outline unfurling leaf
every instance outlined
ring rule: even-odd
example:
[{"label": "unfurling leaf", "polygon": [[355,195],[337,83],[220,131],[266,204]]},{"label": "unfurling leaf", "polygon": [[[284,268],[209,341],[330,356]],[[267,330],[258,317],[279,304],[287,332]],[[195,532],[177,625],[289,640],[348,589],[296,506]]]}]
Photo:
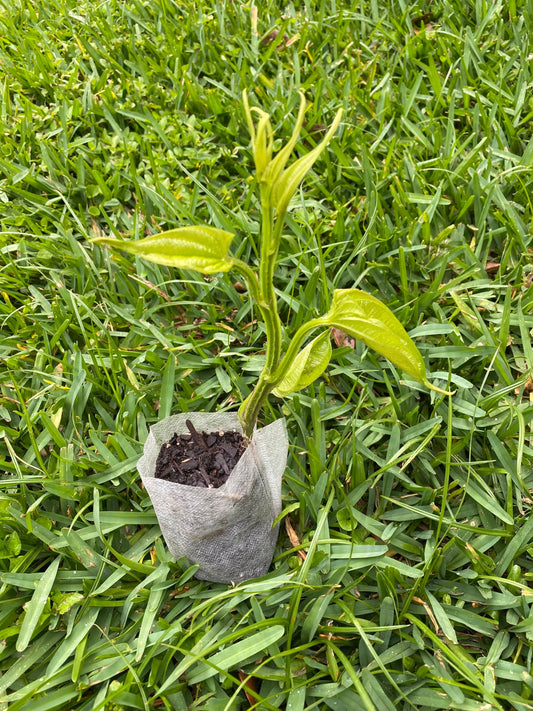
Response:
[{"label": "unfurling leaf", "polygon": [[284,397],[309,385],[323,373],[329,362],[332,350],[330,340],[329,331],[325,331],[318,336],[299,352],[290,366],[289,369],[281,381],[272,392],[279,397]]},{"label": "unfurling leaf", "polygon": [[[269,114],[256,107],[250,108],[246,90],[243,90],[243,101],[248,128],[251,136],[253,153],[255,162],[258,181],[268,185],[272,185],[284,168],[296,143],[303,124],[306,104],[304,95],[300,91],[300,107],[296,124],[291,137],[287,144],[272,159],[272,154],[274,137]],[[257,129],[253,121],[252,112],[258,113],[259,118]]]},{"label": "unfurling leaf", "polygon": [[437,389],[428,382],[423,359],[418,349],[401,324],[388,307],[372,295],[356,289],[342,289],[334,291],[331,307],[328,314],[316,320],[324,325],[335,327],[360,340],[398,366],[417,381],[432,389]]},{"label": "unfurling leaf", "polygon": [[[250,108],[246,90],[244,90],[242,95],[246,119],[252,142],[252,147],[258,180],[262,179],[263,174],[271,159],[273,146],[273,132],[269,115],[265,112],[255,107]],[[252,115],[252,110],[259,115],[259,122],[256,130]]]},{"label": "unfurling leaf", "polygon": [[179,268],[195,270],[205,274],[228,271],[233,266],[233,259],[228,254],[229,247],[234,235],[229,232],[209,226],[188,226],[170,230],[136,241],[125,241],[104,237],[95,238],[91,241],[120,249],[156,263]]},{"label": "unfurling leaf", "polygon": [[287,209],[290,201],[298,186],[325,148],[333,136],[339,125],[342,117],[343,110],[339,109],[330,128],[321,142],[311,151],[296,161],[288,168],[281,173],[274,183],[272,189],[272,205],[275,209],[277,215],[283,215]]},{"label": "unfurling leaf", "polygon": [[286,145],[280,149],[276,155],[270,162],[265,173],[264,180],[274,185],[285,167],[297,142],[304,120],[306,104],[305,98],[303,93],[299,91],[300,97],[300,106],[297,120],[290,139]]},{"label": "unfurling leaf", "polygon": [[258,179],[260,180],[271,160],[273,145],[273,134],[270,122],[269,115],[263,113],[260,118],[257,128],[257,134],[254,149],[254,155]]}]

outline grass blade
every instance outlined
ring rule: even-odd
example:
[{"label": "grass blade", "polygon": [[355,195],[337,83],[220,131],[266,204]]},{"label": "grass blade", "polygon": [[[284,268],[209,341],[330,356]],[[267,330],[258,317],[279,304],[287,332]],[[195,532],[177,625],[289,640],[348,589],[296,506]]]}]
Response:
[{"label": "grass blade", "polygon": [[58,556],[47,569],[40,579],[30,601],[26,605],[24,618],[21,627],[16,646],[17,651],[21,652],[26,649],[37,626],[41,615],[43,611],[54,583],[61,559]]}]

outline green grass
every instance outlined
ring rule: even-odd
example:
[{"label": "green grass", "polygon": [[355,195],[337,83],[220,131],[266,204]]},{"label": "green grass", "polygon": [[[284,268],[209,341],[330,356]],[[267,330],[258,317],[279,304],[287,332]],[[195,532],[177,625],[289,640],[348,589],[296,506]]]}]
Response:
[{"label": "green grass", "polygon": [[[532,3],[473,0],[325,2],[244,4],[156,0],[0,0],[0,641],[0,707],[14,711],[167,709],[173,711],[436,709],[532,709],[533,602],[532,433],[533,309],[532,224],[533,103],[531,97]],[[285,401],[271,398],[262,421],[286,415],[292,446],[282,494],[293,541],[283,529],[271,573],[233,588],[196,581],[184,561],[171,561],[135,467],[150,424],[173,411],[234,409],[249,392],[260,369],[264,335],[233,274],[209,278],[173,271],[90,246],[86,238],[101,234],[139,236],[195,221],[237,231],[236,253],[253,261],[258,231],[258,201],[250,180],[251,154],[240,99],[244,87],[272,116],[280,137],[289,135],[301,88],[311,103],[307,125],[327,124],[343,105],[344,124],[292,207],[276,281],[284,323],[294,326],[326,310],[331,289],[357,286],[384,299],[417,341],[435,383],[457,389],[451,400],[428,392],[362,346],[341,345],[321,383]]]}]

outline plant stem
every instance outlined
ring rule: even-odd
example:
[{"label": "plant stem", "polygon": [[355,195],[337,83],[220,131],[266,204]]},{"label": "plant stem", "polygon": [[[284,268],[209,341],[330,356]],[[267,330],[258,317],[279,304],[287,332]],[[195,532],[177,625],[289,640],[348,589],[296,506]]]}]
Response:
[{"label": "plant stem", "polygon": [[284,377],[300,348],[306,336],[316,328],[325,325],[321,319],[312,319],[298,329],[291,341],[283,358],[274,372],[267,373],[265,366],[254,389],[250,395],[244,402],[239,410],[239,415],[243,428],[244,433],[247,437],[251,437],[262,406],[269,394]]},{"label": "plant stem", "polygon": [[277,247],[273,244],[274,236],[274,217],[270,202],[270,188],[261,189],[262,214],[261,249],[261,258],[259,282],[262,303],[265,307],[266,347],[266,359],[263,373],[268,376],[277,365],[280,357],[281,349],[282,330],[278,312],[276,296],[273,283],[275,263],[277,255]]},{"label": "plant stem", "polygon": [[252,268],[240,259],[233,258],[233,268],[242,274],[246,280],[247,286],[251,296],[262,312],[261,293],[260,295],[259,283],[256,275]]},{"label": "plant stem", "polygon": [[[261,186],[262,219],[261,232],[261,257],[259,275],[259,297],[257,301],[266,327],[266,343],[265,364],[256,385],[251,393],[241,406],[239,410],[239,416],[245,435],[249,437],[252,435],[261,407],[274,386],[270,381],[271,375],[277,367],[280,359],[282,335],[282,329],[277,306],[277,300],[273,283],[274,269],[277,255],[279,230],[274,228],[274,215],[270,203],[270,186]],[[252,296],[256,296],[252,291]]]},{"label": "plant stem", "polygon": [[257,421],[259,413],[262,407],[264,402],[273,388],[273,385],[267,381],[262,372],[257,383],[252,392],[240,407],[238,413],[245,436],[251,437]]}]

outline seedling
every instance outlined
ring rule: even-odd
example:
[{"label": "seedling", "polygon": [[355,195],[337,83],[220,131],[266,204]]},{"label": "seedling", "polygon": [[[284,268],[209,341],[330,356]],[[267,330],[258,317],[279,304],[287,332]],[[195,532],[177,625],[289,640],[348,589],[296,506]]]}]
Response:
[{"label": "seedling", "polygon": [[[307,386],[323,373],[331,357],[330,329],[334,327],[364,342],[426,387],[443,392],[428,382],[422,356],[401,324],[388,307],[372,295],[357,289],[334,289],[330,310],[320,318],[312,318],[297,329],[285,349],[282,329],[274,286],[274,276],[285,217],[292,198],[301,182],[334,135],[341,121],[342,109],[338,111],[329,129],[319,144],[288,166],[289,160],[297,142],[304,120],[306,105],[304,95],[300,94],[300,108],[292,136],[285,146],[273,155],[274,134],[269,115],[259,108],[250,107],[245,91],[243,101],[247,124],[250,132],[261,205],[260,259],[257,269],[230,254],[229,248],[235,234],[210,226],[183,226],[135,241],[125,241],[101,236],[91,241],[121,249],[150,261],[169,266],[210,274],[234,270],[244,277],[250,294],[262,317],[266,329],[265,363],[256,385],[240,407],[239,416],[245,434],[251,437],[262,406],[271,392],[280,397],[284,397]],[[304,346],[309,334],[318,330],[318,335]]]}]

